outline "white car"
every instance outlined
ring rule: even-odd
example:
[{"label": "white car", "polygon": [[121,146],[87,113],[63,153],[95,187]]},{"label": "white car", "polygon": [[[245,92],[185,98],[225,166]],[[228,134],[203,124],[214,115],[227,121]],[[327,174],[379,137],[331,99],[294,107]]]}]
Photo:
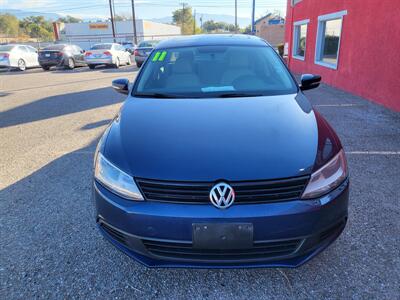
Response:
[{"label": "white car", "polygon": [[38,51],[34,48],[30,46],[26,45],[8,44],[10,45],[0,45],[0,67],[12,68],[16,68],[23,71],[27,68],[32,67],[39,67],[38,56]]},{"label": "white car", "polygon": [[89,67],[89,68],[94,69],[96,65],[112,65],[117,68],[122,64],[131,65],[131,54],[121,45],[117,43],[103,43],[101,44],[96,44],[92,46],[90,50],[85,53],[85,61]]}]

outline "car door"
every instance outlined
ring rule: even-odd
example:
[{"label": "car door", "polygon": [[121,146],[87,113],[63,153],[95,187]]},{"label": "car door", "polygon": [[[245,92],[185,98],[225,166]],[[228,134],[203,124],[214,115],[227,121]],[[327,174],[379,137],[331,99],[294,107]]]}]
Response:
[{"label": "car door", "polygon": [[118,44],[117,46],[118,54],[121,63],[126,63],[126,59],[125,52],[123,46],[122,46]]},{"label": "car door", "polygon": [[85,64],[84,59],[84,54],[82,49],[78,46],[74,45],[73,47],[74,47],[76,54],[76,61],[77,61],[79,65],[83,65]]},{"label": "car door", "polygon": [[123,59],[124,63],[127,63],[128,59],[128,54],[129,52],[121,45],[119,45],[120,53],[121,51],[121,56]]},{"label": "car door", "polygon": [[122,62],[123,58],[121,57],[120,48],[119,50],[119,45],[117,44],[113,44],[114,55],[119,59],[120,63]]},{"label": "car door", "polygon": [[24,46],[18,46],[17,49],[16,53],[17,55],[16,59],[17,63],[20,59],[23,59],[25,61],[25,65],[28,66],[30,65],[30,60],[29,53],[26,47]]},{"label": "car door", "polygon": [[75,45],[71,45],[70,47],[71,49],[71,53],[75,62],[76,65],[80,65],[80,54]]},{"label": "car door", "polygon": [[25,46],[28,51],[28,56],[29,54],[30,61],[29,65],[32,66],[37,66],[39,65],[38,58],[38,51],[34,48],[30,46]]}]

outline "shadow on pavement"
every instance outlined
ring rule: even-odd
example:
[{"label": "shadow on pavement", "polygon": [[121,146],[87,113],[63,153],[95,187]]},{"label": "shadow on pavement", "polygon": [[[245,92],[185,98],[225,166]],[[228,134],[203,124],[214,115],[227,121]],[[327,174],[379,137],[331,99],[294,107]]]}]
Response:
[{"label": "shadow on pavement", "polygon": [[106,120],[102,120],[97,122],[86,124],[85,126],[81,127],[81,130],[88,130],[103,126],[109,124],[111,121],[111,119],[104,119]]},{"label": "shadow on pavement", "polygon": [[108,88],[103,88],[73,93],[59,95],[48,97],[7,110],[0,113],[0,128],[23,124],[32,122],[51,118],[101,107],[111,105],[122,102],[125,99],[113,91],[112,88],[106,87]]}]

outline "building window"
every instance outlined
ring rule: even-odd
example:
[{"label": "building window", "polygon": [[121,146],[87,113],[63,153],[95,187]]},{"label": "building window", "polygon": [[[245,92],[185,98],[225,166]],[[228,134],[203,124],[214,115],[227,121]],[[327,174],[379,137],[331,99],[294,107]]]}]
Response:
[{"label": "building window", "polygon": [[297,59],[304,60],[305,58],[306,45],[307,29],[307,25],[309,21],[310,20],[304,20],[300,21],[294,22],[293,38],[293,49],[292,56]]},{"label": "building window", "polygon": [[318,18],[318,25],[316,47],[315,59],[315,63],[327,67],[334,69],[337,69],[339,56],[340,44],[340,39],[342,30],[343,16],[347,14],[347,11],[341,11],[336,13],[320,16]]}]

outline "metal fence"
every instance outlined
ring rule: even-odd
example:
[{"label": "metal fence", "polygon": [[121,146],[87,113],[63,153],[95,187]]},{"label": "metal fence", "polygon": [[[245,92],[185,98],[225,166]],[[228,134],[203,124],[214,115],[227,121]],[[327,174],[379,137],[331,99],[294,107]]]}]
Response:
[{"label": "metal fence", "polygon": [[[0,44],[20,44],[29,45],[38,49],[57,43],[73,44],[77,45],[86,50],[90,49],[92,45],[99,43],[106,43],[114,42],[114,38],[111,34],[104,34],[100,35],[68,35],[70,36],[62,35],[61,40],[55,41],[44,41],[40,39],[35,39],[31,38],[27,40],[25,39],[20,39],[16,37],[0,37]],[[137,35],[138,42],[145,40],[161,40],[176,37],[180,35],[163,34],[165,35]],[[115,38],[116,43],[129,42],[134,43],[134,36],[131,34],[118,34]]]}]

